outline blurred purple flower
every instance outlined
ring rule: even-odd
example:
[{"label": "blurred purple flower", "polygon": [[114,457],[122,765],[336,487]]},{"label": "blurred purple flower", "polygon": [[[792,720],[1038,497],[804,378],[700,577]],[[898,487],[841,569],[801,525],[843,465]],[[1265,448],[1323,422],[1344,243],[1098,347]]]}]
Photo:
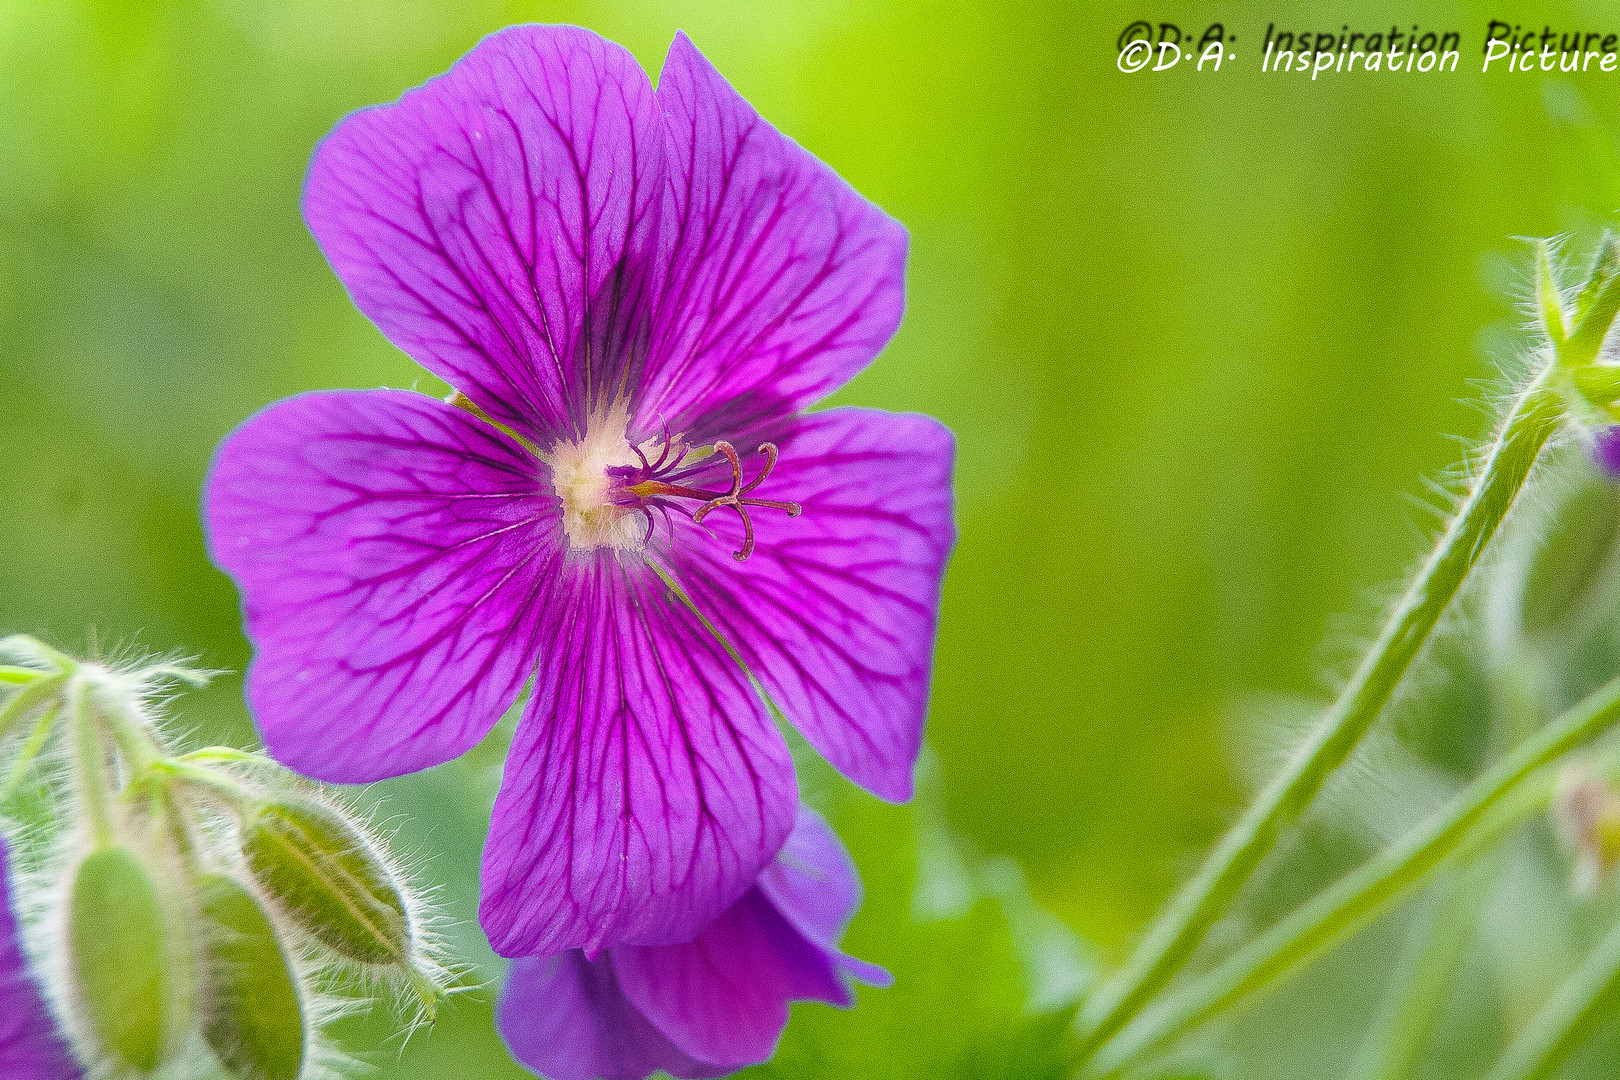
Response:
[{"label": "blurred purple flower", "polygon": [[786,846],[743,897],[688,942],[656,946],[614,946],[591,960],[577,948],[553,957],[515,961],[498,1007],[497,1024],[515,1058],[550,1080],[638,1080],[661,1068],[677,1077],[714,1077],[769,1059],[787,1021],[789,1002],[815,998],[844,1008],[854,1003],[846,975],[877,986],[891,982],[887,971],[839,953],[836,945],[860,901],[860,885],[851,861],[834,834],[820,818],[802,807]]},{"label": "blurred purple flower", "polygon": [[1593,458],[1597,465],[1611,477],[1620,476],[1620,427],[1610,426],[1598,432],[1593,448]]},{"label": "blurred purple flower", "polygon": [[399,390],[314,393],[279,402],[246,421],[219,449],[205,496],[212,557],[238,581],[256,653],[246,694],[272,754],[325,781],[362,782],[440,764],[476,744],[532,678],[533,688],[510,753],[484,856],[482,922],[497,950],[512,957],[686,940],[737,901],[786,839],[798,802],[789,752],[749,676],[836,767],[880,797],[907,799],[924,719],[941,577],[953,537],[950,433],[930,418],[850,408],[801,413],[864,367],[894,332],[902,312],[906,233],[823,164],[763,122],[681,34],[674,40],[656,91],[626,50],[576,27],[513,27],[489,37],[440,79],[343,121],[315,153],[303,199],[307,222],[359,307],[398,345],[458,390],[457,406]]},{"label": "blurred purple flower", "polygon": [[33,1080],[76,1080],[82,1075],[57,1030],[55,1022],[30,973],[21,946],[10,893],[9,853],[4,838],[0,836],[0,1077]]}]

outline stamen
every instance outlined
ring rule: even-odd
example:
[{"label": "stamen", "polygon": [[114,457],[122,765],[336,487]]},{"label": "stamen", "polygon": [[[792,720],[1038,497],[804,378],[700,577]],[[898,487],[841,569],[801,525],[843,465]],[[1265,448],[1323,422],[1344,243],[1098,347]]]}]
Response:
[{"label": "stamen", "polygon": [[[649,473],[657,473],[664,465],[669,455],[672,445],[672,441],[667,420],[661,417],[660,422],[663,434],[663,448],[657,463],[649,467]],[[645,465],[646,460],[643,455],[642,460]]]},{"label": "stamen", "polygon": [[633,465],[609,469],[610,475],[620,478],[624,497],[615,504],[634,509],[646,518],[646,530],[641,544],[649,543],[655,530],[652,508],[662,510],[669,525],[670,498],[690,499],[702,502],[697,511],[687,511],[694,522],[699,524],[713,510],[728,506],[737,511],[745,529],[744,545],[732,555],[741,562],[752,553],[756,542],[749,507],[779,510],[796,518],[803,511],[798,503],[754,498],[749,495],[772,473],[779,455],[777,445],[768,442],[760,445],[759,450],[767,459],[759,473],[745,485],[742,479],[741,463],[735,449],[728,441],[718,441],[712,445],[714,452],[723,455],[731,465],[732,477],[729,489],[723,493],[710,491],[671,481],[697,470],[703,466],[690,466],[680,472],[676,471],[686,459],[690,446],[683,444],[673,461],[669,460],[675,439],[669,438],[666,428],[664,449],[657,462],[650,462],[639,447],[632,448],[643,463],[639,472]]},{"label": "stamen", "polygon": [[713,497],[692,514],[694,523],[701,524],[703,518],[713,510],[723,506],[733,507],[738,513],[745,529],[745,541],[741,549],[732,554],[739,561],[746,560],[753,550],[755,541],[752,523],[747,510],[749,506],[769,508],[783,511],[791,518],[798,517],[803,508],[797,503],[748,498],[744,497],[766,479],[774,468],[779,452],[776,444],[767,442],[759,446],[759,452],[767,455],[767,461],[755,478],[746,487],[742,485],[740,460],[733,446],[727,441],[716,441],[714,449],[725,456],[731,464],[733,476],[730,490],[724,494]]}]

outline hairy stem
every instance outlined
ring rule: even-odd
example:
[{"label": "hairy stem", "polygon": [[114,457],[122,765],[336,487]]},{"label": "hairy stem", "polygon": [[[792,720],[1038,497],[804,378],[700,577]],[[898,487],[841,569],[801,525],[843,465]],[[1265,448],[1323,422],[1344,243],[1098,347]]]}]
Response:
[{"label": "hairy stem", "polygon": [[115,837],[110,808],[106,755],[101,733],[90,697],[90,688],[84,680],[76,677],[70,681],[64,695],[70,735],[74,743],[75,776],[77,792],[84,808],[97,849],[110,846]]},{"label": "hairy stem", "polygon": [[1278,838],[1280,831],[1303,811],[1332,771],[1343,763],[1379,715],[1518,496],[1540,452],[1561,420],[1561,397],[1548,387],[1551,363],[1517,394],[1479,465],[1471,489],[1410,584],[1355,673],[1304,744],[1206,859],[1196,875],[1158,915],[1125,967],[1089,1003],[1083,1014],[1082,1061],[1119,1031],[1179,969]]},{"label": "hairy stem", "polygon": [[[1160,1000],[1099,1055],[1099,1063],[1110,1070],[1160,1045],[1278,981],[1392,904],[1455,853],[1466,857],[1479,851],[1482,833],[1493,837],[1542,803],[1543,790],[1530,783],[1541,768],[1620,719],[1620,678],[1616,678],[1544,727],[1480,775],[1432,817],[1267,930],[1215,970],[1182,991]],[[1532,791],[1538,797],[1514,801],[1524,791]]]},{"label": "hairy stem", "polygon": [[33,678],[26,684],[17,689],[0,709],[0,738],[8,734],[12,726],[28,714],[31,710],[45,702],[58,691],[66,680],[66,675],[35,672]]},{"label": "hairy stem", "polygon": [[60,703],[52,703],[45,710],[28,738],[13,760],[0,793],[0,807],[6,806],[16,794],[33,763],[42,749],[50,734],[60,711]]},{"label": "hairy stem", "polygon": [[249,785],[226,773],[194,764],[189,756],[179,759],[164,759],[153,763],[150,769],[202,789],[228,806],[239,815],[246,816],[254,813],[263,802],[263,796]]}]

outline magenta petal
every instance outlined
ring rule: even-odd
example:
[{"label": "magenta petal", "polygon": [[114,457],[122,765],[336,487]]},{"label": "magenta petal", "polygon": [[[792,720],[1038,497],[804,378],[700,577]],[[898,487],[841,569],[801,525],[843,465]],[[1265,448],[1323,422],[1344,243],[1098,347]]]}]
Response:
[{"label": "magenta petal", "polygon": [[[779,856],[741,900],[689,942],[662,946],[617,946],[610,952],[623,992],[676,1045],[697,1058],[735,1068],[769,1059],[786,1023],[791,1001],[813,999],[848,1007],[854,1000],[840,973],[871,969],[886,983],[887,973],[836,952],[837,937],[859,902],[860,889],[847,853],[819,817],[801,806],[793,834]],[[825,938],[818,931],[828,928],[835,931]]]},{"label": "magenta petal", "polygon": [[819,160],[768,125],[682,34],[676,34],[661,74],[656,98],[667,130],[667,193],[660,219],[670,262],[636,412],[638,429],[655,433],[662,422],[700,442],[735,434],[740,425],[793,412],[820,399],[867,365],[894,333],[903,310],[906,231]]},{"label": "magenta petal", "polygon": [[77,1080],[82,1074],[57,1031],[55,1022],[30,974],[20,941],[11,905],[8,852],[4,838],[0,836],[0,1077],[33,1080]]},{"label": "magenta petal", "polygon": [[415,393],[379,390],[308,394],[275,404],[247,420],[221,444],[206,485],[205,510],[212,559],[234,578],[243,594],[246,628],[257,649],[245,693],[272,755],[310,776],[337,782],[365,782],[438,764],[460,754],[481,739],[516,697],[534,667],[536,610],[545,606],[561,560],[558,503],[537,463],[518,443],[464,411]]},{"label": "magenta petal", "polygon": [[603,365],[632,362],[630,336],[643,322],[638,305],[658,288],[640,276],[657,265],[643,250],[653,241],[661,175],[661,131],[648,78],[627,50],[586,30],[564,26],[514,26],[490,36],[445,74],[406,94],[397,103],[352,113],[319,145],[303,193],[306,221],[357,304],[400,348],[478,403],[490,416],[544,443],[573,430],[586,414],[586,386],[616,386],[619,372]]},{"label": "magenta petal", "polygon": [[794,829],[776,859],[761,873],[758,884],[764,893],[805,936],[822,945],[836,945],[861,902],[862,889],[854,863],[834,832],[817,813],[801,803]]},{"label": "magenta petal", "polygon": [[[814,998],[845,1007],[854,1001],[842,975],[869,971],[886,983],[887,973],[836,952],[836,937],[858,903],[860,889],[847,853],[817,815],[801,807],[792,835],[760,882],[688,942],[654,946],[616,945],[592,962],[577,948],[549,960],[518,960],[512,967],[497,1017],[502,1034],[517,1058],[553,1080],[582,1080],[586,1077],[639,1077],[659,1066],[678,1076],[715,1075],[769,1059],[786,1022],[791,1001]],[[782,910],[776,896],[797,909],[797,915]]]},{"label": "magenta petal", "polygon": [[889,986],[894,979],[885,969],[836,951],[848,923],[861,904],[862,890],[855,864],[833,831],[818,814],[801,804],[795,828],[779,855],[761,874],[756,886],[802,936],[827,950],[834,963],[851,977],[874,986]]},{"label": "magenta petal", "polygon": [[519,1062],[550,1080],[639,1080],[660,1069],[679,1077],[711,1077],[730,1071],[693,1060],[661,1033],[624,996],[607,956],[591,962],[577,949],[553,957],[515,960],[510,968],[497,1009],[496,1024],[509,1050]]},{"label": "magenta petal", "polygon": [[756,886],[801,935],[824,949],[832,963],[847,975],[872,986],[887,987],[894,979],[886,969],[840,952],[837,947],[848,924],[862,901],[862,888],[854,863],[834,832],[818,814],[801,804],[795,828],[776,860],[762,872]]},{"label": "magenta petal", "polygon": [[793,824],[797,794],[788,750],[742,670],[648,567],[602,553],[572,557],[563,565],[561,598],[544,612],[541,671],[507,760],[483,862],[481,921],[496,951],[509,956],[545,955],[576,946],[590,951],[622,941],[652,943],[685,940],[737,899],[781,846]]},{"label": "magenta petal", "polygon": [[769,1059],[786,1024],[791,1001],[817,998],[841,1005],[849,1005],[849,993],[824,950],[801,936],[758,889],[753,889],[691,941],[671,946],[616,946],[610,954],[624,994],[678,1047],[700,1059],[733,1069]]},{"label": "magenta petal", "polygon": [[899,801],[911,796],[913,767],[922,739],[942,576],[955,536],[950,480],[955,446],[950,431],[928,417],[844,408],[794,419],[778,437],[780,463],[756,496],[801,503],[803,515],[792,519],[769,509],[752,512],[757,546],[745,562],[731,556],[743,543],[739,517],[725,509],[704,518],[714,537],[686,522],[674,556],[677,574],[698,610],[712,621],[796,727],[843,773],[878,796]]}]

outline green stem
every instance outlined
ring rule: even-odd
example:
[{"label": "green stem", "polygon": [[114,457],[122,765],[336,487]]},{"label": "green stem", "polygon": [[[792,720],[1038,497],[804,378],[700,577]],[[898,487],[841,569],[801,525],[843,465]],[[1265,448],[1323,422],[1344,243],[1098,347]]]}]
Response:
[{"label": "green stem", "polygon": [[89,699],[89,686],[81,677],[70,682],[64,695],[75,751],[77,789],[90,824],[97,849],[110,847],[115,837],[110,809],[105,753],[98,724]]},{"label": "green stem", "polygon": [[157,762],[165,758],[162,750],[135,712],[136,706],[120,699],[115,707],[102,712],[119,750],[125,759],[129,774],[137,776],[144,774]]},{"label": "green stem", "polygon": [[151,768],[187,784],[202,788],[214,797],[222,800],[243,815],[250,815],[263,801],[263,796],[248,785],[226,774],[193,764],[184,759],[164,759],[153,763]]},{"label": "green stem", "polygon": [[0,790],[0,807],[7,805],[15,795],[30,767],[49,737],[60,711],[60,703],[55,703],[46,709],[12,764],[4,785]]},{"label": "green stem", "polygon": [[44,674],[35,672],[36,677],[28,684],[21,687],[0,709],[0,736],[6,735],[12,726],[31,710],[59,689],[68,676],[60,674]]},{"label": "green stem", "polygon": [[438,1005],[444,994],[435,982],[412,966],[407,965],[405,969],[406,981],[416,996],[423,1010],[423,1017],[430,1026],[436,1022]]},{"label": "green stem", "polygon": [[1114,1069],[1177,1036],[1274,983],[1369,920],[1418,883],[1453,854],[1465,857],[1479,853],[1481,831],[1494,835],[1539,804],[1540,800],[1515,800],[1541,768],[1620,718],[1620,678],[1616,678],[1544,727],[1481,774],[1435,815],[1267,930],[1215,970],[1182,991],[1160,1000],[1097,1057],[1104,1069]]},{"label": "green stem", "polygon": [[145,784],[144,779],[153,776],[156,764],[164,759],[164,752],[144,723],[139,704],[125,692],[108,693],[98,712],[111,734],[125,767],[125,775],[133,778],[121,792],[122,801],[129,805],[142,796],[146,799],[148,812],[155,821],[166,821],[171,810],[163,784]]},{"label": "green stem", "polygon": [[1561,397],[1547,386],[1551,363],[1517,394],[1478,468],[1474,483],[1426,561],[1422,564],[1356,672],[1306,742],[1211,853],[1198,872],[1154,921],[1126,966],[1088,1004],[1083,1015],[1082,1061],[1125,1026],[1180,968],[1278,838],[1282,829],[1302,812],[1334,769],[1343,763],[1379,715],[1518,496],[1543,446],[1561,421]]},{"label": "green stem", "polygon": [[1620,989],[1620,925],[1617,925],[1559,988],[1508,1048],[1487,1076],[1487,1080],[1541,1080],[1551,1075],[1600,1018],[1612,1013],[1613,1004]]},{"label": "green stem", "polygon": [[184,763],[215,762],[253,764],[261,764],[263,760],[259,755],[231,747],[217,745],[201,748],[182,755],[175,760]]}]

